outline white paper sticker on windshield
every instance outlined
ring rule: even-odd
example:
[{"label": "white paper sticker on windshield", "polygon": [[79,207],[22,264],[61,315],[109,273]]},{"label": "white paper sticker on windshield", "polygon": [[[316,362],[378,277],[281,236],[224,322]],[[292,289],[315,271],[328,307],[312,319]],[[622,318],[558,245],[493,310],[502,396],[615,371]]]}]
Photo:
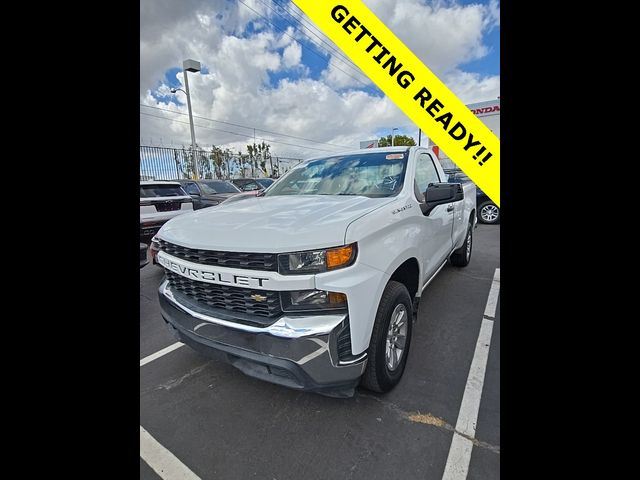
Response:
[{"label": "white paper sticker on windshield", "polygon": [[404,155],[405,154],[399,153],[401,154],[390,154],[386,155],[385,159],[390,160],[403,159]]}]

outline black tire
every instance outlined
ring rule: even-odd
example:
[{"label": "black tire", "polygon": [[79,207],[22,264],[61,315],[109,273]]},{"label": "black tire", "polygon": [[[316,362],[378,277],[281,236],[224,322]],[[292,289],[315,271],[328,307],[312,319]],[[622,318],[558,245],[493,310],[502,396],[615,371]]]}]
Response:
[{"label": "black tire", "polygon": [[478,222],[485,224],[496,224],[500,222],[500,210],[498,206],[494,203],[490,201],[484,201],[478,208]]},{"label": "black tire", "polygon": [[465,240],[462,246],[453,252],[450,258],[451,262],[454,266],[461,267],[466,267],[469,263],[471,258],[473,242],[473,221],[469,221],[468,228],[466,234]]},{"label": "black tire", "polygon": [[[408,356],[411,340],[413,320],[413,302],[405,285],[395,281],[390,281],[385,288],[378,308],[368,351],[368,360],[366,369],[361,379],[361,384],[364,388],[377,392],[388,392],[396,386],[402,377]],[[387,364],[386,351],[388,333],[393,313],[399,307],[398,313],[402,312],[400,305],[404,306],[406,331],[404,347],[400,355],[400,362],[391,370]]]}]

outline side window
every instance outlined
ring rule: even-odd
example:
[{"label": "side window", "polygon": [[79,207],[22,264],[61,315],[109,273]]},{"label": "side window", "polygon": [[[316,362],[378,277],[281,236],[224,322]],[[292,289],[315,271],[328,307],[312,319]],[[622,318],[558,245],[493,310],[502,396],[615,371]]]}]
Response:
[{"label": "side window", "polygon": [[415,178],[417,191],[416,193],[417,197],[420,201],[424,201],[424,193],[430,183],[438,183],[441,181],[438,175],[436,168],[430,155],[425,153],[420,153],[418,159],[416,169],[416,176]]},{"label": "side window", "polygon": [[185,183],[183,186],[184,190],[190,195],[199,195],[200,193],[196,184],[194,183]]},{"label": "side window", "polygon": [[241,188],[245,191],[250,191],[257,190],[260,188],[257,184],[256,182],[250,182],[248,183],[247,183]]}]

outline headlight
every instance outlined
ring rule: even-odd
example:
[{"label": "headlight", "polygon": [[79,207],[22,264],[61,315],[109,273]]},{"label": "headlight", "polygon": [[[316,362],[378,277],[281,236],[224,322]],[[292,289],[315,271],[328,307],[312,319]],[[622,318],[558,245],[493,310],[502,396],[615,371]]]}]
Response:
[{"label": "headlight", "polygon": [[279,273],[284,274],[307,274],[320,273],[349,266],[353,264],[357,255],[357,246],[355,243],[346,246],[328,249],[299,252],[283,254],[279,254]]},{"label": "headlight", "polygon": [[283,311],[287,312],[325,310],[344,310],[347,306],[347,299],[346,295],[342,293],[317,290],[304,290],[302,291],[289,291],[281,292],[281,300]]}]

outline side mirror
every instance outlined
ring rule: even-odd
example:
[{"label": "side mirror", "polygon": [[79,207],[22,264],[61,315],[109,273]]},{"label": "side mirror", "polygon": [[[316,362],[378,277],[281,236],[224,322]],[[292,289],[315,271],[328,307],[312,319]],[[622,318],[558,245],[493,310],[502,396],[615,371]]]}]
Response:
[{"label": "side mirror", "polygon": [[464,195],[461,183],[433,183],[428,186],[425,192],[425,203],[420,205],[423,214],[428,215],[436,206],[463,200]]}]

